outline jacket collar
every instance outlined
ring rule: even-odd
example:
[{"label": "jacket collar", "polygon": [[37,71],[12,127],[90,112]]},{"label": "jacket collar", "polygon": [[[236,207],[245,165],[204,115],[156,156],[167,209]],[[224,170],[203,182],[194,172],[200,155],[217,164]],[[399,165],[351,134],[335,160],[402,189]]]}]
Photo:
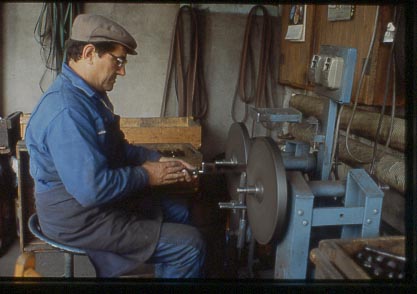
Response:
[{"label": "jacket collar", "polygon": [[62,75],[68,79],[73,85],[75,87],[79,89],[84,92],[87,96],[92,98],[95,97],[99,99],[102,99],[107,96],[104,92],[104,94],[99,92],[86,83],[80,76],[76,73],[65,63],[63,63],[62,68]]}]

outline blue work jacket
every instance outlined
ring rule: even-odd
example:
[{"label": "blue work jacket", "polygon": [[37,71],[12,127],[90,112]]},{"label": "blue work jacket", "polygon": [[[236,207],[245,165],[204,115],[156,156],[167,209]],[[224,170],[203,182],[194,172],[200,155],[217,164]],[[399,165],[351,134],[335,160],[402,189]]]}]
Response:
[{"label": "blue work jacket", "polygon": [[[30,155],[30,172],[35,182],[35,191],[38,193],[62,186],[84,207],[95,206],[107,203],[133,191],[141,189],[148,184],[148,174],[140,165],[147,160],[156,161],[160,158],[160,154],[145,148],[132,145],[122,138],[123,143],[114,146],[114,138],[109,138],[109,128],[118,118],[113,112],[113,107],[106,94],[97,92],[73,71],[67,64],[63,64],[62,71],[48,90],[43,95],[32,113],[26,129],[25,141]],[[125,157],[125,163],[115,167],[114,160],[108,159],[116,147]]]}]

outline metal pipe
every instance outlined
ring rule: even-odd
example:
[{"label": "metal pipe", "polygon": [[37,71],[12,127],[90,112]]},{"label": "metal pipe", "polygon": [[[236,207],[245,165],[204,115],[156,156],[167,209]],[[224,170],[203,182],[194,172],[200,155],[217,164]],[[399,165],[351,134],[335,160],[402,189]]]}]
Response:
[{"label": "metal pipe", "polygon": [[308,154],[301,156],[296,156],[290,153],[282,152],[284,153],[281,153],[284,166],[286,170],[297,170],[305,172],[309,172],[316,169],[316,159],[314,155],[312,154]]},{"label": "metal pipe", "polygon": [[70,278],[74,277],[74,257],[72,253],[66,252],[64,254],[64,260],[65,266],[64,277],[66,278]]},{"label": "metal pipe", "polygon": [[231,202],[219,202],[218,204],[220,209],[246,209],[246,205],[238,203],[234,201],[229,201]]},{"label": "metal pipe", "polygon": [[346,187],[346,182],[344,181],[310,181],[308,182],[307,182],[314,196],[319,197],[342,197],[345,195]]}]

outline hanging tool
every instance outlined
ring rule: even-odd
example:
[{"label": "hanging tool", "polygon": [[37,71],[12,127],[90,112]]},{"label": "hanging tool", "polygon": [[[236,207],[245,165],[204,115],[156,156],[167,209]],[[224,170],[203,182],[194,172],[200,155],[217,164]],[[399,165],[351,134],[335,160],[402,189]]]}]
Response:
[{"label": "hanging tool", "polygon": [[[168,91],[170,87],[172,71],[175,70],[175,87],[178,105],[178,111],[177,115],[181,117],[186,116],[192,116],[196,119],[203,119],[207,113],[208,105],[202,66],[202,59],[199,41],[197,15],[194,9],[190,6],[182,6],[178,12],[175,20],[174,27],[170,49],[166,78],[160,116],[163,117],[166,115],[166,109],[168,101]],[[189,57],[190,61],[187,67],[184,62],[184,53],[183,19],[186,12],[190,13],[190,48]]]}]

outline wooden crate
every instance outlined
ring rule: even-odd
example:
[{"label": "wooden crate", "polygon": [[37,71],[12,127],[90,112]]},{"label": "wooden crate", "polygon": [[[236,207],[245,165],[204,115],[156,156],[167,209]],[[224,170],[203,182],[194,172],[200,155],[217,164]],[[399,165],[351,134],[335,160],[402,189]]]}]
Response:
[{"label": "wooden crate", "polygon": [[158,117],[153,117],[149,118],[121,118],[120,124],[121,129],[124,133],[126,138],[129,142],[134,144],[157,143],[189,143],[198,149],[201,147],[201,125],[193,120],[191,117],[166,117],[162,118]]},{"label": "wooden crate", "polygon": [[364,269],[354,261],[353,257],[367,245],[379,250],[391,253],[396,255],[405,256],[405,236],[390,236],[386,237],[353,239],[330,239],[320,241],[318,248],[311,249],[310,258],[315,266],[314,279],[349,279],[370,280],[371,278]]},{"label": "wooden crate", "polygon": [[[191,117],[166,117],[162,118],[158,117],[142,118],[128,118],[122,117],[120,121],[121,130],[124,132],[126,138],[130,143],[135,144],[169,143],[190,143],[194,148],[199,149],[201,148],[201,125],[193,120]],[[22,138],[24,139],[26,126],[31,114],[22,114],[20,121]]]}]

